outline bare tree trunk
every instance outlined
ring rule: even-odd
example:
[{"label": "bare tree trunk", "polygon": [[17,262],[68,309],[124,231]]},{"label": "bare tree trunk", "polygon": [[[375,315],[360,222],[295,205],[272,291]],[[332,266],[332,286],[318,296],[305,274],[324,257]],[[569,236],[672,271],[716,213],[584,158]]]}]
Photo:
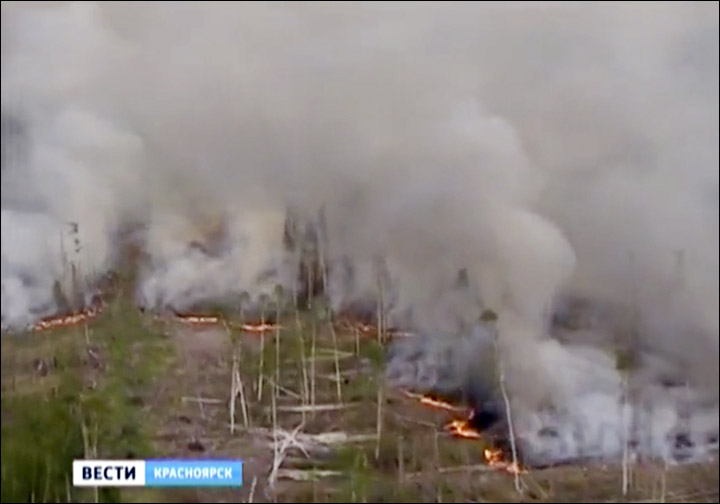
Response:
[{"label": "bare tree trunk", "polygon": [[629,429],[629,422],[627,416],[629,387],[628,384],[629,380],[628,371],[623,378],[623,390],[622,413],[623,439],[622,481],[622,492],[623,496],[627,496],[629,488],[629,437],[628,433]]},{"label": "bare tree trunk", "polygon": [[511,453],[512,451],[514,482],[515,488],[518,493],[522,493],[522,489],[519,472],[519,464],[518,460],[516,442],[509,398],[506,390],[504,378],[504,372],[500,363],[499,374],[499,382],[505,405],[511,446]]},{"label": "bare tree trunk", "polygon": [[508,425],[508,429],[511,446],[514,481],[515,490],[520,494],[524,492],[521,484],[519,471],[520,467],[518,460],[516,442],[512,417],[511,405],[505,384],[505,378],[501,352],[499,342],[499,333],[496,326],[495,331],[495,339],[494,344],[498,375],[499,386],[502,394],[505,406]]},{"label": "bare tree trunk", "polygon": [[[625,341],[621,341],[617,363],[617,367],[622,376],[622,418],[623,440],[622,475],[622,493],[624,497],[628,495],[631,483],[631,469],[630,465],[631,447],[631,426],[637,422],[634,404],[634,397],[632,379],[632,373],[637,364],[637,359],[640,325],[640,315],[638,305],[638,297],[637,286],[633,278],[632,285],[632,302],[629,326],[625,335]],[[632,251],[629,255],[630,271],[633,275],[634,263],[634,256]]]},{"label": "bare tree trunk", "polygon": [[379,344],[383,344],[384,318],[384,301],[382,279],[378,277],[378,293],[377,316],[377,340]]}]

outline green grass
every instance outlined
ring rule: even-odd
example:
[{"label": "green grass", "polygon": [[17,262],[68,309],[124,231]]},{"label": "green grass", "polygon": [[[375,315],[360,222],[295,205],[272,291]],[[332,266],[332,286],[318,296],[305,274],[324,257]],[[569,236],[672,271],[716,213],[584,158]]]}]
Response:
[{"label": "green grass", "polygon": [[[97,498],[103,502],[123,502],[121,491],[113,488],[100,488],[96,497],[91,490],[72,487],[72,460],[83,458],[144,458],[153,454],[148,440],[149,425],[142,406],[150,383],[168,364],[167,341],[144,325],[137,311],[117,300],[89,327],[86,335],[83,327],[67,328],[49,333],[16,335],[3,343],[2,434],[2,502],[80,502]],[[45,376],[38,376],[27,361],[37,362],[41,359],[50,368]],[[36,386],[17,389],[19,380]]]},{"label": "green grass", "polygon": [[68,389],[63,387],[62,396],[43,400],[27,397],[2,397],[2,485],[0,489],[3,502],[71,502],[75,497],[75,489],[71,488],[71,474],[68,470],[74,459],[83,457],[84,447],[75,397],[67,395]]}]

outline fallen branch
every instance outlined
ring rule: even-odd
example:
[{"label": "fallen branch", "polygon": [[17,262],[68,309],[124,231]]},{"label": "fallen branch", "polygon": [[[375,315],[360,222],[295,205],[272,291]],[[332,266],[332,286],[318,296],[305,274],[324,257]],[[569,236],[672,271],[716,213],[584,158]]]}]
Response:
[{"label": "fallen branch", "polygon": [[340,471],[326,470],[309,470],[287,469],[280,469],[277,473],[277,479],[288,479],[296,481],[312,481],[320,478],[340,476],[346,474]]},{"label": "fallen branch", "polygon": [[[305,446],[310,445],[329,445],[372,441],[376,439],[376,433],[366,434],[349,434],[343,431],[335,431],[316,434],[299,433],[295,436],[298,442]],[[270,429],[264,428],[253,428],[248,431],[258,435],[263,435],[267,437],[272,437],[273,433]],[[278,430],[279,435],[288,436],[288,431]]]},{"label": "fallen branch", "polygon": [[[370,374],[370,370],[363,369],[353,368],[351,369],[341,370],[339,374],[341,380],[346,379],[357,376],[365,376]],[[335,382],[338,380],[338,376],[334,373],[332,374],[318,374],[317,377],[320,378]]]},{"label": "fallen branch", "polygon": [[332,349],[323,349],[317,348],[314,356],[312,356],[307,360],[318,362],[329,361],[333,361],[341,359],[345,359],[356,356],[355,354],[340,350],[336,351]]},{"label": "fallen branch", "polygon": [[376,434],[362,434],[350,435],[341,431],[336,432],[330,432],[312,435],[313,434],[301,434],[301,439],[304,439],[310,442],[329,445],[330,444],[336,444],[351,443],[372,441],[376,439]]},{"label": "fallen branch", "polygon": [[302,395],[295,392],[285,387],[278,385],[273,379],[267,378],[266,377],[266,381],[278,390],[284,393],[289,396],[302,400]]},{"label": "fallen branch", "polygon": [[[274,444],[274,451],[273,466],[269,476],[268,481],[270,488],[274,488],[275,483],[277,480],[278,472],[282,463],[285,458],[287,450],[291,445],[298,446],[299,444],[295,438],[305,423],[301,423],[290,433],[278,429],[274,429],[273,434],[276,440]],[[280,446],[277,444],[277,435],[282,433],[285,438]],[[300,446],[303,451],[305,452],[304,448]]]},{"label": "fallen branch", "polygon": [[[469,465],[446,467],[437,469],[437,472],[441,474],[448,474],[468,472],[484,472],[488,473],[493,472],[497,472],[499,469],[483,464],[478,464],[474,465]],[[406,473],[405,477],[410,478],[427,477],[428,472],[420,472]]]},{"label": "fallen branch", "polygon": [[276,410],[286,412],[298,412],[296,413],[307,412],[332,411],[347,409],[362,404],[358,402],[356,403],[332,404],[306,405],[288,406],[278,406]]},{"label": "fallen branch", "polygon": [[182,401],[187,402],[193,402],[201,404],[222,404],[225,402],[222,400],[213,398],[193,397],[182,397]]}]

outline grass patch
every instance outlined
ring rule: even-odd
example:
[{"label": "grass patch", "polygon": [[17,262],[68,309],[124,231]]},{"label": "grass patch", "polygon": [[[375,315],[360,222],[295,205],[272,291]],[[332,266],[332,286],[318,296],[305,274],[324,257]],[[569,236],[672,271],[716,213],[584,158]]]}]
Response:
[{"label": "grass patch", "polygon": [[144,458],[152,455],[152,449],[147,440],[150,427],[143,412],[152,378],[161,373],[170,355],[162,338],[145,325],[139,313],[118,299],[90,326],[65,329],[46,334],[31,333],[15,336],[13,342],[3,342],[2,437],[2,502],[80,502],[91,500],[106,502],[124,502],[122,491],[116,488],[102,488],[97,490],[72,488],[72,460],[82,458]]},{"label": "grass patch", "polygon": [[68,389],[63,389],[64,397],[40,398],[25,396],[2,397],[2,483],[0,490],[3,502],[72,502],[77,490],[72,487],[72,460],[84,456],[84,446],[81,427],[77,415],[75,398],[66,396]]}]

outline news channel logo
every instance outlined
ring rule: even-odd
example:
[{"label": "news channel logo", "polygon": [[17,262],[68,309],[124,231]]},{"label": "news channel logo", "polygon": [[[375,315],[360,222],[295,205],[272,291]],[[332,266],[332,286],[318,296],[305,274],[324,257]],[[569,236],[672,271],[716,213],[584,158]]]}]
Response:
[{"label": "news channel logo", "polygon": [[198,460],[176,459],[151,459],[147,460],[73,460],[73,485],[77,487],[241,487],[243,483],[243,462],[239,460],[214,460],[208,459]]}]

